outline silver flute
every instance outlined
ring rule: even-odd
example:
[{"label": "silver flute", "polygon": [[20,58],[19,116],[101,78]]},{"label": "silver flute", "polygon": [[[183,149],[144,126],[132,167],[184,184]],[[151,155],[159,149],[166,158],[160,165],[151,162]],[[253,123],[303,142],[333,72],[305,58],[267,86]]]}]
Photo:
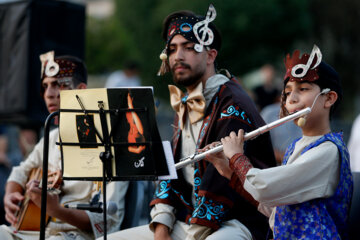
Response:
[{"label": "silver flute", "polygon": [[[308,108],[302,109],[302,110],[282,118],[272,122],[244,135],[244,141],[246,141],[254,138],[273,129],[283,124],[308,114],[311,112],[311,107],[306,107]],[[179,160],[181,161],[177,163],[176,162],[175,167],[177,170],[182,168],[190,164],[201,160],[204,159],[207,154],[215,153],[220,152],[223,150],[223,146],[224,145],[220,144],[206,151],[200,153],[196,153],[188,157]]]}]

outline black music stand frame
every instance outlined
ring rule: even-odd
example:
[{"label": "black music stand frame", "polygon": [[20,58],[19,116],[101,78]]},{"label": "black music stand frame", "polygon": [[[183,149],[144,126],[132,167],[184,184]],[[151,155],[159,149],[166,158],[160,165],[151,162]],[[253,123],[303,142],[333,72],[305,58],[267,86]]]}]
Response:
[{"label": "black music stand frame", "polygon": [[50,131],[51,121],[55,116],[59,116],[59,111],[55,112],[51,113],[47,118],[45,122],[44,131],[44,138],[43,159],[43,167],[42,182],[41,203],[41,209],[40,230],[40,240],[45,240],[46,216],[47,194],[47,190],[48,174],[44,174],[48,172],[48,163],[49,141],[49,133]]},{"label": "black music stand frame", "polygon": [[[104,227],[104,239],[107,240],[107,223],[106,200],[106,182],[112,180],[118,180],[112,173],[108,166],[112,158],[111,149],[112,144],[111,142],[111,138],[109,134],[106,119],[106,110],[103,109],[103,105],[101,105],[101,101],[99,101],[99,110],[95,111],[99,113],[102,130],[103,134],[102,143],[106,151],[100,153],[99,157],[102,162],[103,172],[102,170],[103,192],[103,205]],[[42,179],[41,219],[40,220],[40,240],[45,240],[46,216],[47,194],[47,187],[48,178],[47,174],[43,174]],[[48,173],[48,163],[49,141],[49,136],[51,121],[54,117],[58,116],[61,110],[50,114],[47,118],[45,122],[44,131],[44,141],[43,164],[43,173]],[[157,179],[156,174],[151,177],[145,177],[149,180],[153,180]],[[77,112],[83,112],[86,116],[88,112],[86,109],[85,109],[75,111]],[[134,111],[134,109],[128,109],[125,111]],[[127,143],[127,145],[134,145],[131,143]],[[65,144],[60,141],[60,145]]]},{"label": "black music stand frame", "polygon": [[[43,163],[42,188],[41,199],[41,208],[40,231],[40,240],[45,240],[46,216],[47,194],[47,187],[48,177],[46,173],[48,172],[48,164],[49,142],[49,136],[51,121],[54,117],[59,116],[59,111],[50,114],[47,118],[45,123],[44,132],[44,140]],[[100,108],[99,112],[100,116],[103,133],[105,152],[101,152],[99,158],[101,159],[103,168],[103,199],[104,233],[104,239],[107,240],[107,223],[106,200],[106,181],[107,183],[106,171],[108,162],[112,159],[110,144],[111,146],[110,138],[108,132],[106,120],[105,115],[103,108]]]}]

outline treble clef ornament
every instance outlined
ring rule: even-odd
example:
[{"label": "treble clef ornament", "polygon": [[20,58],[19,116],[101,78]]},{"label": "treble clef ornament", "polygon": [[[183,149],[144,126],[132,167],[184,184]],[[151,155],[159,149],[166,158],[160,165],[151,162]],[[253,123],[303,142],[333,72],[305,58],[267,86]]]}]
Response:
[{"label": "treble clef ornament", "polygon": [[[44,54],[40,55],[40,59],[42,64],[41,72],[41,76],[43,76],[44,72],[47,77],[52,77],[56,75],[59,71],[59,64],[55,62],[54,58],[55,56],[55,52],[53,51],[51,51]],[[43,67],[46,66],[45,68]]]},{"label": "treble clef ornament", "polygon": [[199,43],[200,44],[195,44],[194,49],[198,52],[202,52],[204,46],[208,46],[211,45],[214,39],[214,35],[212,31],[208,26],[209,23],[213,21],[216,17],[216,11],[213,5],[211,4],[210,4],[206,17],[204,20],[197,23],[193,26],[193,31]]},{"label": "treble clef ornament", "polygon": [[[315,69],[321,62],[322,58],[322,54],[319,48],[315,45],[314,46],[311,53],[309,58],[306,64],[298,64],[293,67],[291,73],[292,76],[297,78],[301,78],[305,76],[310,68],[311,64],[312,65],[315,55],[317,56],[317,60],[313,67],[310,69]],[[300,69],[301,71],[298,70]]]}]

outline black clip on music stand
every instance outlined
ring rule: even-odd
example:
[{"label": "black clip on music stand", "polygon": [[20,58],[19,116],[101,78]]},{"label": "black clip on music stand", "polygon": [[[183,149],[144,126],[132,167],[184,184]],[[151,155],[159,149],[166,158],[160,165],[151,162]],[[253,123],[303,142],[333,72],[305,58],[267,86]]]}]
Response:
[{"label": "black clip on music stand", "polygon": [[[107,238],[107,223],[106,200],[106,181],[112,177],[111,169],[108,164],[112,158],[110,137],[108,133],[108,127],[107,125],[103,102],[99,100],[99,112],[103,135],[103,140],[102,142],[105,148],[105,152],[101,152],[99,158],[101,159],[103,168],[103,178],[102,176],[103,184],[103,205],[104,227],[104,240],[108,239]],[[47,187],[48,177],[46,173],[48,172],[48,163],[49,141],[49,136],[51,121],[55,116],[59,116],[59,111],[56,111],[48,116],[45,123],[44,132],[44,139],[43,162],[43,172],[42,179],[41,208],[40,231],[40,240],[45,240],[46,216],[47,192]]]}]

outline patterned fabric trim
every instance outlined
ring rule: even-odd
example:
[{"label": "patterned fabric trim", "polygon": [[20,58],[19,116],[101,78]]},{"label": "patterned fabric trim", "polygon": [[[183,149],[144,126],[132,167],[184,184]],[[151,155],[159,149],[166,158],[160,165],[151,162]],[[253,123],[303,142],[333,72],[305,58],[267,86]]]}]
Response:
[{"label": "patterned fabric trim", "polygon": [[246,124],[250,126],[252,126],[252,124],[250,120],[245,112],[246,111],[239,111],[239,106],[235,106],[231,105],[225,110],[223,110],[220,116],[220,119],[218,120],[222,120],[230,118],[236,118],[240,120]]},{"label": "patterned fabric trim", "polygon": [[199,192],[199,196],[203,197],[207,197],[219,202],[221,202],[225,205],[231,207],[229,208],[233,207],[234,203],[227,198],[220,196],[218,196],[214,194],[211,192],[209,192],[205,190],[200,190]]},{"label": "patterned fabric trim", "polygon": [[[196,201],[193,213],[188,223],[194,223],[202,225],[207,226],[215,230],[219,228],[229,208],[228,206],[225,206],[223,202],[218,201],[213,198],[209,199],[208,194],[205,196],[199,196],[201,181],[202,183],[202,174],[200,170],[206,168],[206,163],[204,160],[195,163],[194,180],[194,192]],[[196,148],[198,149],[204,139],[205,134],[208,130],[209,124],[215,112],[218,103],[219,91],[224,87],[220,87],[214,101],[211,111],[208,115],[204,120],[198,139]]]},{"label": "patterned fabric trim", "polygon": [[250,161],[244,154],[238,153],[237,153],[230,159],[229,163],[230,167],[236,174],[240,180],[241,184],[243,185],[245,181],[247,172],[252,168],[253,168],[253,166],[250,162]]},{"label": "patterned fabric trim", "polygon": [[161,203],[171,205],[171,201],[168,199],[160,199],[156,198],[154,199],[150,202],[149,206],[152,206],[156,204]]},{"label": "patterned fabric trim", "polygon": [[180,193],[174,189],[172,189],[173,191],[176,195],[176,196],[180,197],[179,198],[187,207],[193,209],[190,207],[190,203],[186,201]]},{"label": "patterned fabric trim", "polygon": [[229,185],[231,188],[236,189],[237,189],[237,187],[242,185],[242,184],[239,178],[234,171],[233,173],[230,180]]},{"label": "patterned fabric trim", "polygon": [[228,210],[226,210],[225,206],[222,204],[216,201],[214,201],[205,197],[199,197],[198,200],[197,206],[194,211],[192,216],[190,219],[190,223],[195,223],[207,226],[216,230],[217,229],[219,228]]},{"label": "patterned fabric trim", "polygon": [[246,120],[250,125],[251,123],[251,122],[247,116],[245,112],[246,111],[239,112],[239,106],[234,107],[233,105],[230,105],[227,109],[222,112],[220,118],[228,117],[230,116],[234,116],[239,117],[239,116],[244,120]]},{"label": "patterned fabric trim", "polygon": [[173,139],[172,143],[173,141],[173,155],[175,156],[176,151],[177,147],[178,144],[177,144],[180,138],[181,132],[180,125],[180,121],[178,121],[177,125],[176,129],[177,127],[177,131],[174,134]]},{"label": "patterned fabric trim", "polygon": [[156,190],[155,195],[157,198],[164,199],[169,197],[169,191],[171,187],[170,186],[170,180],[166,180],[168,181],[161,181],[160,180],[159,185]]},{"label": "patterned fabric trim", "polygon": [[235,172],[232,175],[229,185],[232,189],[236,190],[237,193],[253,205],[257,207],[258,207],[259,203],[259,202],[254,199],[244,188],[243,185],[240,180],[238,176],[237,176]]},{"label": "patterned fabric trim", "polygon": [[188,209],[193,210],[193,208],[190,203],[186,201],[180,193],[171,187],[170,180],[166,180],[168,181],[160,181],[158,186],[154,194],[155,195],[155,199],[151,201],[150,205],[153,205],[157,203],[167,203],[169,204],[171,202],[169,197],[171,192],[173,192],[178,198]]}]

